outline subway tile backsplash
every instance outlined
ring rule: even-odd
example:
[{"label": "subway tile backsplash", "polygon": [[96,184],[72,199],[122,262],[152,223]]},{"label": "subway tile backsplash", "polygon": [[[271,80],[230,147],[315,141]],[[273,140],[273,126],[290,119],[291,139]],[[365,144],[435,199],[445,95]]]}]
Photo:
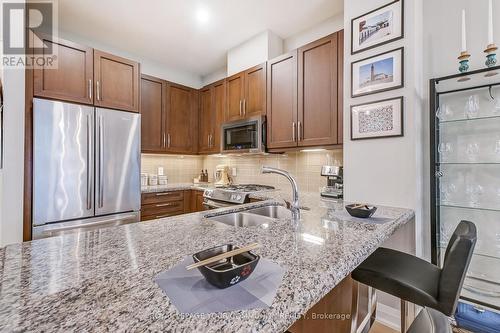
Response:
[{"label": "subway tile backsplash", "polygon": [[236,168],[236,173],[233,177],[235,183],[254,183],[270,185],[287,190],[291,186],[286,179],[277,175],[270,174],[262,175],[259,171],[263,165],[271,166],[287,170],[296,177],[300,191],[316,192],[326,183],[326,179],[320,175],[321,165],[343,165],[343,150],[329,150],[315,152],[291,152],[284,154],[252,155],[224,155],[196,156],[164,155],[142,155],[142,172],[156,174],[159,166],[163,167],[170,183],[179,183],[192,182],[193,178],[198,176],[202,169],[207,169],[209,174],[209,181],[213,180],[213,173],[217,165],[227,165],[231,168]]}]

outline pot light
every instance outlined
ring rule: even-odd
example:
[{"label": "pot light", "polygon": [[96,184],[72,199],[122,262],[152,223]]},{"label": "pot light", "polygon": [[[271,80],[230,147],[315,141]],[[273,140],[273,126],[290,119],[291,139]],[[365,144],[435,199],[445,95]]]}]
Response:
[{"label": "pot light", "polygon": [[205,24],[209,21],[210,17],[210,13],[207,9],[203,7],[199,7],[196,12],[196,16],[195,14],[197,21],[201,24]]}]

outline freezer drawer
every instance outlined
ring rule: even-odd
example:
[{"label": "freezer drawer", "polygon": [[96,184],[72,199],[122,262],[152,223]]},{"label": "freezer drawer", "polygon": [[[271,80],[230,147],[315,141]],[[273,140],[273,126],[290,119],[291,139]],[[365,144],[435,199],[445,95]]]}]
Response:
[{"label": "freezer drawer", "polygon": [[96,195],[95,215],[102,215],[130,211],[140,211],[140,184],[140,115],[133,113],[97,108],[96,113]]},{"label": "freezer drawer", "polygon": [[138,222],[140,221],[140,212],[130,212],[132,213],[127,213],[104,216],[66,222],[48,224],[39,226],[33,228],[33,239],[37,239],[50,237],[73,233],[80,233],[110,227],[127,224]]},{"label": "freezer drawer", "polygon": [[34,98],[33,105],[33,215],[33,226],[57,221],[84,218],[94,215],[94,113],[93,107]]}]

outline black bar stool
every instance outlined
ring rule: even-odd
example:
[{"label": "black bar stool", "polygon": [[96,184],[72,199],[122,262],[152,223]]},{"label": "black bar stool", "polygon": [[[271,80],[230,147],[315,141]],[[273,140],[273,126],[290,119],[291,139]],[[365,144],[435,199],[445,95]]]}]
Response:
[{"label": "black bar stool", "polygon": [[408,254],[387,248],[379,248],[351,273],[354,280],[402,299],[401,324],[401,331],[406,332],[406,310],[403,303],[407,301],[423,307],[428,307],[439,311],[447,316],[453,315],[457,305],[459,296],[472,255],[477,238],[476,226],[470,221],[461,221],[455,230],[448,244],[445,255],[442,269],[424,260]]},{"label": "black bar stool", "polygon": [[427,333],[431,332],[436,333],[452,333],[451,325],[447,317],[441,313],[437,311],[430,308],[424,308],[415,319],[411,326],[408,329],[407,333]]}]

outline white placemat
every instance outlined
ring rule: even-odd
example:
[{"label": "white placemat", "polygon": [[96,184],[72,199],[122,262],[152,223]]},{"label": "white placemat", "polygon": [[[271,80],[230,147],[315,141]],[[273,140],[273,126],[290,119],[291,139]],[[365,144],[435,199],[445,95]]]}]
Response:
[{"label": "white placemat", "polygon": [[271,305],[284,274],[285,270],[279,265],[265,258],[261,258],[254,271],[245,281],[225,289],[220,289],[208,283],[197,268],[189,271],[184,267],[193,263],[193,259],[189,256],[170,269],[157,275],[154,280],[166,294],[180,313],[207,313],[266,308]]}]

